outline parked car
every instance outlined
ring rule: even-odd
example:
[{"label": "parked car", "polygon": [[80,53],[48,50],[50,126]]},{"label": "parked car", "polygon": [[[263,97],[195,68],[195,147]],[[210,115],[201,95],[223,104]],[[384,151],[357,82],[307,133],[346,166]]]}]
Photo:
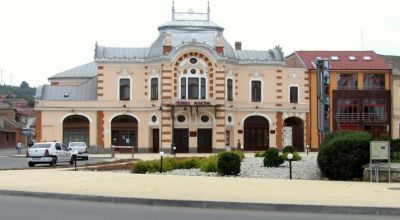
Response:
[{"label": "parked car", "polygon": [[72,165],[75,161],[77,156],[77,151],[75,151],[70,148],[66,147],[63,143],[59,142],[40,142],[35,144],[27,150],[26,156],[29,166],[32,167],[36,164],[40,164],[47,163],[51,165],[55,165],[59,162],[67,162]]},{"label": "parked car", "polygon": [[73,150],[77,151],[77,159],[88,160],[89,158],[87,146],[85,142],[69,142],[68,147],[72,149]]}]

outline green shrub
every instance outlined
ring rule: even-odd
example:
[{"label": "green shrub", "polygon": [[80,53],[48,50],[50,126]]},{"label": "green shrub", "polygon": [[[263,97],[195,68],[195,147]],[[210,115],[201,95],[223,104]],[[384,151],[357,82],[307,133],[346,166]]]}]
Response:
[{"label": "green shrub", "polygon": [[[302,158],[298,152],[291,153],[293,154],[293,160],[291,161],[300,161]],[[287,160],[287,155],[290,153],[288,152],[284,153],[282,153],[282,158],[283,156],[284,160]]]},{"label": "green shrub", "polygon": [[180,160],[176,162],[177,164],[176,168],[174,169],[186,169],[199,168],[201,164],[201,159],[199,158],[186,158],[181,160]]},{"label": "green shrub", "polygon": [[217,172],[218,170],[218,157],[216,156],[211,156],[202,161],[202,163],[200,167],[200,170],[203,172]]},{"label": "green shrub", "polygon": [[148,164],[144,161],[138,161],[134,163],[133,170],[132,172],[135,173],[139,173],[144,174],[148,172]]},{"label": "green shrub", "polygon": [[244,152],[240,150],[233,150],[232,152],[238,155],[240,159],[240,161],[244,161],[243,160],[245,157]]},{"label": "green shrub", "polygon": [[265,157],[265,151],[259,151],[255,153],[254,157]]},{"label": "green shrub", "polygon": [[293,146],[289,145],[284,147],[282,152],[285,153],[289,153],[287,152],[294,153],[295,151],[295,150]]},{"label": "green shrub", "polygon": [[369,162],[369,146],[372,138],[370,134],[366,132],[360,132],[342,131],[328,134],[327,137],[321,145],[318,156],[317,161],[322,174],[326,177],[333,180],[349,180],[362,177],[362,166]]},{"label": "green shrub", "polygon": [[264,166],[269,167],[277,167],[283,163],[284,161],[283,156],[278,154],[280,153],[278,151],[276,148],[268,148],[270,149],[266,150],[264,160]]},{"label": "green shrub", "polygon": [[240,172],[240,157],[236,154],[233,152],[224,152],[220,154],[219,153],[217,165],[218,169],[218,174],[223,175],[238,175]]}]

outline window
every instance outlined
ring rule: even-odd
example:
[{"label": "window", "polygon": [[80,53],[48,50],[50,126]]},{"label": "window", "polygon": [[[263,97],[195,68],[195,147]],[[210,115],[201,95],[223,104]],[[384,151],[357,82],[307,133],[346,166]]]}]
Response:
[{"label": "window", "polygon": [[209,121],[209,117],[206,115],[202,115],[204,116],[200,116],[202,117],[200,118],[202,122],[207,123]]},{"label": "window", "polygon": [[351,61],[355,61],[356,59],[356,57],[354,56],[350,56],[347,58]]},{"label": "window", "polygon": [[207,90],[206,87],[206,78],[202,77],[185,77],[181,78],[181,99],[206,99]]},{"label": "window", "polygon": [[331,56],[331,60],[338,61],[339,59],[339,57],[337,56]]},{"label": "window", "polygon": [[191,57],[193,58],[190,58],[189,62],[192,64],[196,64],[197,63],[197,59],[195,57]]},{"label": "window", "polygon": [[154,114],[151,118],[151,120],[154,124],[157,120],[157,118]]},{"label": "window", "polygon": [[370,61],[373,59],[369,56],[363,56],[363,60],[366,61]]},{"label": "window", "polygon": [[120,91],[120,100],[130,100],[130,79],[120,79],[119,83]]},{"label": "window", "polygon": [[181,99],[186,99],[186,78],[181,78]]},{"label": "window", "polygon": [[383,74],[365,74],[364,77],[364,89],[371,90],[381,90],[385,89],[385,75]]},{"label": "window", "polygon": [[363,113],[376,114],[386,113],[385,112],[385,100],[381,99],[366,99],[368,100],[364,100],[364,108]]},{"label": "window", "polygon": [[290,89],[290,103],[298,103],[298,87],[296,86],[291,86]]},{"label": "window", "polygon": [[180,115],[177,117],[177,121],[181,122],[181,123],[185,122],[186,119],[184,115]]},{"label": "window", "polygon": [[151,100],[158,100],[158,78],[151,78]]},{"label": "window", "polygon": [[358,78],[357,74],[338,74],[337,77],[337,89],[344,90],[356,90],[358,87]]},{"label": "window", "polygon": [[188,78],[188,98],[191,99],[198,99],[199,97],[199,79],[197,78]]},{"label": "window", "polygon": [[57,144],[55,146],[56,150],[61,150],[61,147],[59,143],[55,143]]},{"label": "window", "polygon": [[261,81],[251,81],[251,101],[254,102],[261,102]]},{"label": "window", "polygon": [[358,113],[358,100],[351,100],[343,99],[339,99],[337,102],[337,113],[344,114],[351,114]]},{"label": "window", "polygon": [[233,79],[228,79],[227,82],[227,99],[228,101],[232,101],[233,99]]}]

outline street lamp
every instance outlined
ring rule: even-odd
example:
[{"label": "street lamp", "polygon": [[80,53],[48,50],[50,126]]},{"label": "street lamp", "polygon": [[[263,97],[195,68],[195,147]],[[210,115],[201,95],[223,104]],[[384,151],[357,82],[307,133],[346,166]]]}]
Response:
[{"label": "street lamp", "polygon": [[163,169],[163,162],[164,152],[163,151],[159,151],[161,152],[159,153],[161,158],[160,163],[160,171],[158,172],[162,173]]},{"label": "street lamp", "polygon": [[176,157],[176,147],[174,145],[173,150],[174,157]]},{"label": "street lamp", "polygon": [[289,162],[290,177],[291,180],[292,178],[292,166],[293,154],[291,153],[290,152],[287,156],[287,158]]},{"label": "street lamp", "polygon": [[309,145],[306,145],[306,154],[308,157],[309,149]]}]

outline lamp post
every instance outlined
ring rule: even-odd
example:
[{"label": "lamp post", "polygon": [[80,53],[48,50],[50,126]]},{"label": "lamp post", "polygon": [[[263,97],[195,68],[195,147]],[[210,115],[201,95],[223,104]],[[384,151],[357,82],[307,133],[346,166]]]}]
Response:
[{"label": "lamp post", "polygon": [[174,145],[173,150],[174,157],[176,157],[176,147]]},{"label": "lamp post", "polygon": [[163,151],[159,151],[161,152],[159,153],[160,155],[160,159],[161,157],[160,162],[160,171],[158,172],[162,173],[163,171],[163,162],[164,152]]},{"label": "lamp post", "polygon": [[287,156],[288,162],[289,160],[289,165],[290,179],[292,179],[292,166],[293,154],[291,153],[290,152]]},{"label": "lamp post", "polygon": [[309,145],[306,145],[306,154],[308,157],[309,149]]}]

